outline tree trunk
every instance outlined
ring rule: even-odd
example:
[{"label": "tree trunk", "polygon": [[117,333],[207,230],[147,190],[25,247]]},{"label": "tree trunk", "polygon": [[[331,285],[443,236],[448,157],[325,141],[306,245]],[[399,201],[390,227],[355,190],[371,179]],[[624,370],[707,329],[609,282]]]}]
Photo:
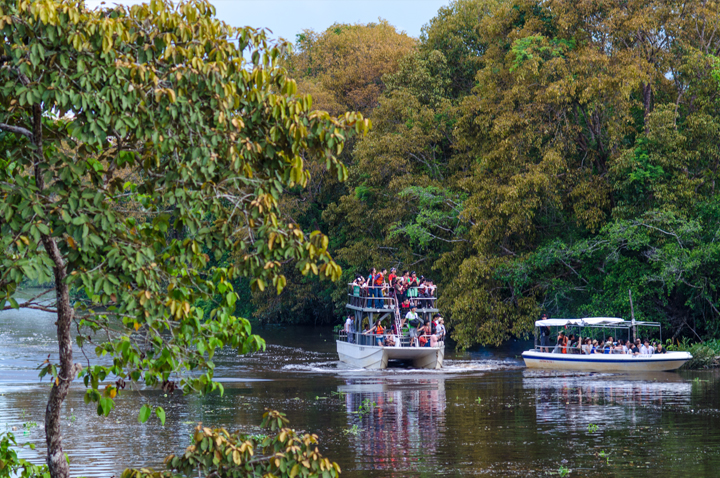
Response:
[{"label": "tree trunk", "polygon": [[648,117],[652,110],[652,103],[653,95],[652,86],[648,83],[642,83],[642,90],[644,110],[645,135],[649,133]]},{"label": "tree trunk", "polygon": [[[56,324],[59,349],[59,358],[60,368],[56,379],[52,386],[46,409],[45,420],[45,428],[47,451],[47,463],[52,478],[69,478],[69,466],[62,448],[62,438],[60,426],[62,404],[67,396],[71,382],[74,378],[76,371],[72,361],[72,345],[71,328],[74,311],[70,303],[69,288],[65,280],[67,275],[65,262],[54,238],[49,235],[41,235],[42,244],[46,252],[53,263],[53,267],[56,295],[57,320]],[[42,120],[42,110],[40,104],[34,104],[33,109],[33,124],[32,141],[35,146],[34,171],[35,182],[38,190],[42,192],[45,188],[42,167],[44,159]],[[26,85],[30,83],[25,75],[19,74],[20,81]]]},{"label": "tree trunk", "polygon": [[72,360],[72,347],[71,326],[74,312],[70,302],[69,289],[65,281],[66,273],[64,262],[54,239],[45,235],[42,239],[46,250],[55,264],[54,273],[56,288],[57,310],[57,331],[60,367],[57,379],[52,386],[46,409],[45,420],[45,429],[47,449],[47,463],[52,478],[69,478],[69,466],[64,456],[60,426],[62,404],[67,396],[71,382],[74,378],[75,372]]}]

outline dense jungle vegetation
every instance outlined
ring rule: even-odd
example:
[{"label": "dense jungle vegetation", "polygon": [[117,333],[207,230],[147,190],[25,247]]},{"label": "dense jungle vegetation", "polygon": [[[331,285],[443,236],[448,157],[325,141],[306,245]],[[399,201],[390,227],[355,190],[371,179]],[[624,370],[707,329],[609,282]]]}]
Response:
[{"label": "dense jungle vegetation", "polygon": [[[423,29],[419,39],[412,39],[385,22],[363,25],[334,25],[324,32],[304,31],[286,62],[301,91],[313,94],[314,107],[331,112],[358,111],[372,119],[372,132],[349,142],[340,159],[349,170],[349,180],[341,183],[320,164],[307,164],[312,176],[307,189],[297,189],[283,199],[282,210],[303,226],[327,233],[345,282],[373,266],[415,270],[440,284],[440,305],[460,346],[495,343],[530,332],[533,320],[544,310],[554,316],[612,315],[629,317],[628,290],[632,290],[636,318],[663,322],[672,337],[720,337],[720,242],[720,203],[716,186],[720,156],[719,80],[720,16],[715,1],[457,0],[441,10]],[[279,296],[271,291],[253,293],[254,314],[265,322],[334,323],[343,306],[345,289],[337,284],[303,276],[291,265],[287,266],[288,285]]]}]

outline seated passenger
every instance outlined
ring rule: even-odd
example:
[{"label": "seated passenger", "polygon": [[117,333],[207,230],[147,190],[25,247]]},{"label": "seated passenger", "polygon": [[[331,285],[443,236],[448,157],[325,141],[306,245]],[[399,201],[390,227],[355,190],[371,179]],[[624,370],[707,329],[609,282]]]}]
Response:
[{"label": "seated passenger", "polygon": [[430,321],[426,321],[424,326],[418,330],[419,336],[418,340],[421,347],[435,347],[438,341],[436,336],[432,334],[430,323]]},{"label": "seated passenger", "polygon": [[394,337],[391,335],[389,335],[385,337],[385,339],[383,345],[389,347],[394,347],[396,344]]},{"label": "seated passenger", "polygon": [[654,353],[654,349],[653,348],[650,344],[648,339],[645,339],[643,347],[644,347],[646,356],[647,355],[651,355]]},{"label": "seated passenger", "polygon": [[613,343],[614,346],[613,353],[618,354],[622,354],[626,353],[624,352],[622,344],[618,342]]},{"label": "seated passenger", "polygon": [[584,354],[589,355],[591,352],[592,348],[592,344],[590,338],[585,338],[587,339],[584,339],[581,352]]},{"label": "seated passenger", "polygon": [[592,343],[591,354],[594,354],[599,353],[599,344],[597,340],[595,338]]},{"label": "seated passenger", "polygon": [[640,339],[637,339],[635,343],[634,344],[630,342],[630,344],[628,347],[629,351],[628,353],[634,356],[636,356],[640,354]]},{"label": "seated passenger", "polygon": [[659,354],[663,354],[667,353],[667,350],[663,347],[662,343],[658,343],[656,352],[654,353]]},{"label": "seated passenger", "polygon": [[567,353],[567,346],[568,340],[563,331],[561,331],[558,336],[557,339],[556,345],[552,353]]}]

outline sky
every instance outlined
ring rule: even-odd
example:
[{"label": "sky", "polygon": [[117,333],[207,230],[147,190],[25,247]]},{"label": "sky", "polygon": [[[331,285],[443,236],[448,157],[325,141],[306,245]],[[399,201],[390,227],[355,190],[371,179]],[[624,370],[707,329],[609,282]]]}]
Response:
[{"label": "sky", "polygon": [[[435,16],[439,8],[450,3],[450,0],[210,0],[216,6],[218,18],[236,27],[247,26],[258,28],[269,28],[274,33],[270,36],[274,38],[282,37],[292,42],[296,40],[296,35],[306,29],[312,29],[319,32],[324,30],[335,23],[362,23],[375,22],[380,18],[387,20],[391,25],[413,37],[419,37],[422,26]],[[116,3],[139,3],[135,0],[123,1],[111,1],[105,1],[108,5]],[[87,0],[87,5],[91,7],[98,5],[101,0]]]}]

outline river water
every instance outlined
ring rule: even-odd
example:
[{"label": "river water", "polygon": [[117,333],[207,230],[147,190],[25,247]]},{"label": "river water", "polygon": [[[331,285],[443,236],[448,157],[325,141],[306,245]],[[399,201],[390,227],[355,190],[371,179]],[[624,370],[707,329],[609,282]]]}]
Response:
[{"label": "river water", "polygon": [[[399,368],[382,371],[353,370],[338,363],[332,333],[328,328],[276,327],[254,330],[268,341],[268,350],[245,357],[226,350],[217,357],[216,378],[225,385],[225,396],[184,397],[178,391],[168,396],[156,390],[124,391],[109,418],[98,417],[94,406],[83,404],[83,387],[75,384],[65,404],[64,441],[74,476],[114,477],[127,467],[161,467],[165,455],[183,450],[196,423],[256,433],[265,407],[286,412],[293,428],[318,434],[322,453],[340,464],[344,477],[525,476],[557,475],[561,466],[573,471],[567,476],[700,477],[720,475],[720,393],[718,372],[657,373],[649,375],[551,373],[526,370],[517,357],[526,344],[516,342],[495,350],[481,349],[459,354],[448,348],[443,371],[423,371]],[[38,451],[22,450],[24,457],[41,463],[44,440],[42,425],[49,384],[38,380],[36,367],[48,356],[57,357],[52,315],[37,311],[8,311],[0,313],[0,430],[13,430],[22,441],[36,443]],[[137,422],[138,409],[145,402],[164,406],[168,416],[164,427],[154,418],[144,425]],[[356,413],[363,402],[374,404],[367,414]]]}]

